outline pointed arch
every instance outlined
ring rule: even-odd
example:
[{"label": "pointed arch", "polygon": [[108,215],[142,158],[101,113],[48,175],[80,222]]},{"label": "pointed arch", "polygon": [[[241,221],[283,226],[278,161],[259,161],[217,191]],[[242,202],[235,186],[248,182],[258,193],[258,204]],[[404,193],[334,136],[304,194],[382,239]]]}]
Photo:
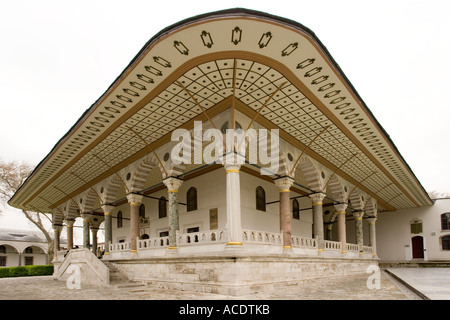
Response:
[{"label": "pointed arch", "polygon": [[333,175],[328,183],[327,189],[330,191],[334,200],[340,203],[346,203],[347,199],[348,188],[345,185],[337,175]]},{"label": "pointed arch", "polygon": [[364,201],[368,199],[365,198],[365,194],[361,194],[363,193],[358,189],[354,189],[349,195],[349,198],[351,205],[352,208],[358,210],[363,210],[364,208]]},{"label": "pointed arch", "polygon": [[114,174],[108,178],[100,189],[100,193],[102,200],[103,204],[107,204],[112,203],[116,200],[117,200],[117,195],[120,189],[123,185],[123,181],[118,176]]},{"label": "pointed arch", "polygon": [[128,186],[129,192],[137,192],[145,188],[145,183],[149,175],[153,168],[155,168],[157,161],[156,157],[152,154],[149,154],[138,162],[134,170],[132,170],[131,175],[129,182],[127,182]]},{"label": "pointed arch", "polygon": [[319,166],[314,163],[312,159],[305,155],[300,158],[296,170],[301,170],[301,171],[307,182],[309,188],[317,192],[325,192],[324,188],[325,184],[324,180],[326,177],[325,173],[321,170],[320,170]]},{"label": "pointed arch", "polygon": [[95,202],[98,200],[101,202],[101,199],[98,198],[99,196],[97,192],[91,188],[89,188],[79,199],[81,200],[79,204],[80,210],[83,212],[88,212],[93,210]]}]

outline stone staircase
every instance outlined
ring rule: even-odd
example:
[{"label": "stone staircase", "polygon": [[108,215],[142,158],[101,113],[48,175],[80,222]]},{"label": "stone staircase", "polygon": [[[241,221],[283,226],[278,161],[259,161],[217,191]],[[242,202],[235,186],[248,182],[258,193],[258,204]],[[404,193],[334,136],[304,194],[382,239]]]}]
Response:
[{"label": "stone staircase", "polygon": [[102,260],[105,266],[109,269],[110,281],[110,285],[118,288],[129,287],[145,286],[145,284],[141,282],[133,281],[131,280],[112,263],[111,262],[106,260]]}]

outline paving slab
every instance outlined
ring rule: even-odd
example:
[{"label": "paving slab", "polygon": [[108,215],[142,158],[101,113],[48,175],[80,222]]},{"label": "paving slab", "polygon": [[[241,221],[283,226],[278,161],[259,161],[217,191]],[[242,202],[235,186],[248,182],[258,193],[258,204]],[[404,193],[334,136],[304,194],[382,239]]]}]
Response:
[{"label": "paving slab", "polygon": [[27,277],[19,278],[0,278],[0,300],[231,300],[366,300],[410,300],[415,298],[399,286],[385,272],[380,272],[380,283],[376,288],[369,289],[367,285],[370,274],[360,274],[345,276],[305,280],[298,284],[283,286],[269,292],[261,292],[249,295],[239,296],[230,296],[217,294],[163,289],[154,287],[150,285],[96,287],[92,286],[81,286],[81,289],[69,289],[64,281],[54,280],[52,276]]},{"label": "paving slab", "polygon": [[416,291],[426,299],[433,300],[450,300],[450,268],[388,268],[387,271],[401,281],[411,289]]}]

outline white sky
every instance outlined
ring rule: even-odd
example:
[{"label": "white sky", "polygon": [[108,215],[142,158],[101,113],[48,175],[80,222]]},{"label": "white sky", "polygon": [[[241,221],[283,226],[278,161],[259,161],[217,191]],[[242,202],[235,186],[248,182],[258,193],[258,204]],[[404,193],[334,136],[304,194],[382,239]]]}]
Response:
[{"label": "white sky", "polygon": [[[360,1],[261,0],[233,1],[184,1],[139,1],[135,0],[119,1],[77,1],[15,0],[1,2],[0,18],[0,159],[26,161],[37,165],[86,110],[100,97],[151,37],[167,26],[192,16],[218,10],[240,7],[262,11],[297,21],[312,30],[327,48],[374,115],[389,135],[419,180],[427,191],[450,192],[450,176],[447,126],[450,113],[449,87],[450,63],[450,0],[405,1],[396,0]],[[0,224],[4,224],[4,218],[0,218]]]}]

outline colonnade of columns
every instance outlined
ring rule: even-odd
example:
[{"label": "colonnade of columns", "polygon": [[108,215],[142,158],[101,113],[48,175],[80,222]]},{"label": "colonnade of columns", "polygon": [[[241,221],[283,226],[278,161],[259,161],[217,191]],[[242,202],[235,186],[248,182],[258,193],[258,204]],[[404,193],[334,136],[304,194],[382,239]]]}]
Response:
[{"label": "colonnade of columns", "polygon": [[[240,195],[240,165],[227,165],[223,166],[226,171],[226,188],[227,248],[238,248],[242,246],[241,206]],[[288,250],[292,248],[291,237],[291,207],[290,190],[295,180],[287,176],[273,180],[279,191],[280,229],[283,234],[283,249]],[[183,180],[174,177],[170,177],[163,180],[167,188],[168,196],[169,250],[177,249],[176,233],[179,229],[179,215],[178,192]],[[318,252],[324,251],[325,247],[323,212],[323,200],[326,195],[320,192],[309,195],[312,201],[313,219],[313,232],[317,242]],[[137,239],[139,235],[139,207],[142,203],[143,195],[135,193],[131,193],[126,196],[130,207],[130,252],[137,252]],[[88,214],[82,214],[83,222],[83,245],[86,249],[90,247],[89,229],[93,237],[92,246],[93,253],[96,254],[98,227],[103,220],[94,219]],[[347,204],[343,203],[334,205],[336,211],[339,241],[341,245],[342,254],[346,252],[346,214]],[[111,205],[101,205],[104,213],[105,243],[105,255],[109,254],[109,245],[112,241],[112,215],[115,207]],[[363,251],[363,237],[362,218],[365,211],[357,211],[353,213],[355,220],[355,229],[356,241],[361,254]],[[376,255],[376,248],[375,225],[376,217],[370,217],[369,222],[369,244],[372,248],[373,254]],[[68,247],[70,250],[73,246],[73,227],[74,219],[66,219]],[[62,225],[54,225],[55,243],[55,253],[60,249],[59,239]]]}]

